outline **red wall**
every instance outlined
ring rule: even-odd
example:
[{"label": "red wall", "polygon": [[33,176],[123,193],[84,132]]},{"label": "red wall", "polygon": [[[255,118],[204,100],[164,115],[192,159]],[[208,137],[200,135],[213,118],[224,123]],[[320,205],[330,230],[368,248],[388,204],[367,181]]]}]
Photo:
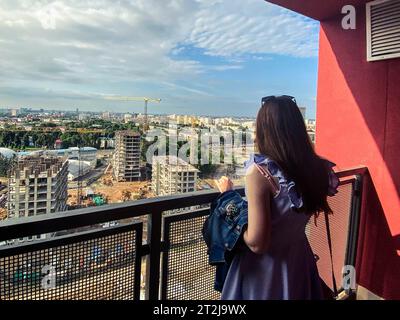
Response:
[{"label": "red wall", "polygon": [[364,194],[357,259],[357,271],[358,283],[381,297],[389,299],[400,299],[400,202],[399,198],[400,180],[400,58],[378,62],[366,62],[365,8],[357,10],[357,30],[344,30],[341,26],[341,17],[321,22],[319,70],[317,105],[317,151],[338,164],[339,168],[343,168],[358,165],[368,166],[371,177],[367,179]]}]

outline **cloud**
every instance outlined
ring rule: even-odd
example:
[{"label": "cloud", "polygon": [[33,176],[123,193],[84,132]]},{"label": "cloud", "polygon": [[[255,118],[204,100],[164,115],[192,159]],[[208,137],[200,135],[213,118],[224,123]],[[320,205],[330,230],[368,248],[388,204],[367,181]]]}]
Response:
[{"label": "cloud", "polygon": [[192,87],[188,87],[183,85],[179,85],[175,83],[165,82],[161,83],[169,88],[178,89],[192,93],[194,93],[198,95],[210,97],[213,96],[212,94],[203,90],[197,89]]},{"label": "cloud", "polygon": [[188,42],[199,48],[203,48],[207,54],[215,56],[232,56],[246,54],[273,54],[288,55],[298,57],[313,57],[317,55],[318,41],[318,23],[290,12],[279,7],[271,5],[259,0],[231,0],[227,6],[226,1],[200,1],[206,5],[196,14],[195,23]]},{"label": "cloud", "polygon": [[235,70],[239,70],[243,68],[243,66],[241,65],[216,65],[214,66],[210,66],[209,69],[212,70],[218,71]]},{"label": "cloud", "polygon": [[[248,58],[267,59],[266,55],[277,54],[301,57],[314,57],[317,51],[317,35],[310,36],[316,28],[316,23],[259,0],[127,0],[123,1],[103,0],[1,0],[0,6],[0,81],[15,87],[25,88],[42,86],[53,89],[49,98],[59,91],[61,96],[65,97],[64,87],[81,87],[83,91],[99,91],[103,89],[121,91],[134,90],[137,84],[142,83],[162,85],[166,83],[175,84],[172,89],[194,94],[207,94],[206,90],[186,85],[196,81],[203,74],[241,69]],[[196,56],[185,56],[184,45],[200,49],[202,53]],[[202,56],[220,57],[221,64],[208,64]],[[184,80],[185,86],[179,85]]]},{"label": "cloud", "polygon": [[168,54],[183,36],[182,31],[187,28],[184,21],[180,22],[179,17],[184,15],[186,11],[193,11],[191,7],[179,1],[180,5],[174,5],[175,1],[157,1],[147,0],[130,2],[96,1],[22,1],[7,1],[0,3],[0,21],[10,21],[6,23],[0,23],[0,40],[9,41],[9,45],[0,47],[0,67],[4,76],[11,76],[18,79],[57,80],[90,82],[127,80],[132,81],[167,79],[199,73],[199,65],[197,61],[169,59]]}]

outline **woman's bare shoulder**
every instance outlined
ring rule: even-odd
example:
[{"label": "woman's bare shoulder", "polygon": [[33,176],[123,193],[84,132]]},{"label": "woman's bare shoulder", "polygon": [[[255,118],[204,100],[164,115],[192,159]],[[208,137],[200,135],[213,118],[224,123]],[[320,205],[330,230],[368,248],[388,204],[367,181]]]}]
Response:
[{"label": "woman's bare shoulder", "polygon": [[263,176],[255,164],[253,164],[247,169],[246,174],[246,186],[251,187],[252,187],[261,191],[266,192],[272,191],[272,186],[268,182],[267,178]]}]

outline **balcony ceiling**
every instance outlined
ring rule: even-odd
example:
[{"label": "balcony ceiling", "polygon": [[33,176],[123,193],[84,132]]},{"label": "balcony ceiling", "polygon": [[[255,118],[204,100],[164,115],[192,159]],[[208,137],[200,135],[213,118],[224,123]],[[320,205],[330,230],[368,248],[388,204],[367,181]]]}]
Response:
[{"label": "balcony ceiling", "polygon": [[286,8],[304,15],[317,20],[324,20],[341,14],[341,10],[343,6],[348,5],[352,5],[356,7],[364,4],[370,1],[370,0],[309,0],[305,0],[301,1],[297,0],[265,0],[268,2],[279,5]]}]

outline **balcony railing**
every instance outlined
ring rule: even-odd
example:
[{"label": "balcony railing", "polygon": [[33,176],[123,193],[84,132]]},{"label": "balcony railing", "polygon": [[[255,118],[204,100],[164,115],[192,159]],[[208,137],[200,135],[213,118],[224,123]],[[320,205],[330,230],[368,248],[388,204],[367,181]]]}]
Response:
[{"label": "balcony railing", "polygon": [[[218,192],[212,190],[123,203],[9,220],[0,223],[0,277],[0,300],[25,299],[208,299],[219,299],[219,293],[213,290],[214,267],[208,265],[208,259],[201,231],[204,220],[209,213],[209,203],[218,196]],[[337,279],[341,279],[341,267],[347,264],[354,265],[362,182],[362,177],[366,168],[357,168],[338,173],[342,179],[339,193],[329,201],[335,213],[331,218],[335,271]],[[319,256],[318,265],[321,275],[331,286],[329,257],[325,239],[324,222],[321,218],[315,227],[312,219],[306,230],[314,251]],[[27,241],[28,237],[44,235],[46,240]],[[244,194],[243,188],[238,188],[239,193]]]}]

